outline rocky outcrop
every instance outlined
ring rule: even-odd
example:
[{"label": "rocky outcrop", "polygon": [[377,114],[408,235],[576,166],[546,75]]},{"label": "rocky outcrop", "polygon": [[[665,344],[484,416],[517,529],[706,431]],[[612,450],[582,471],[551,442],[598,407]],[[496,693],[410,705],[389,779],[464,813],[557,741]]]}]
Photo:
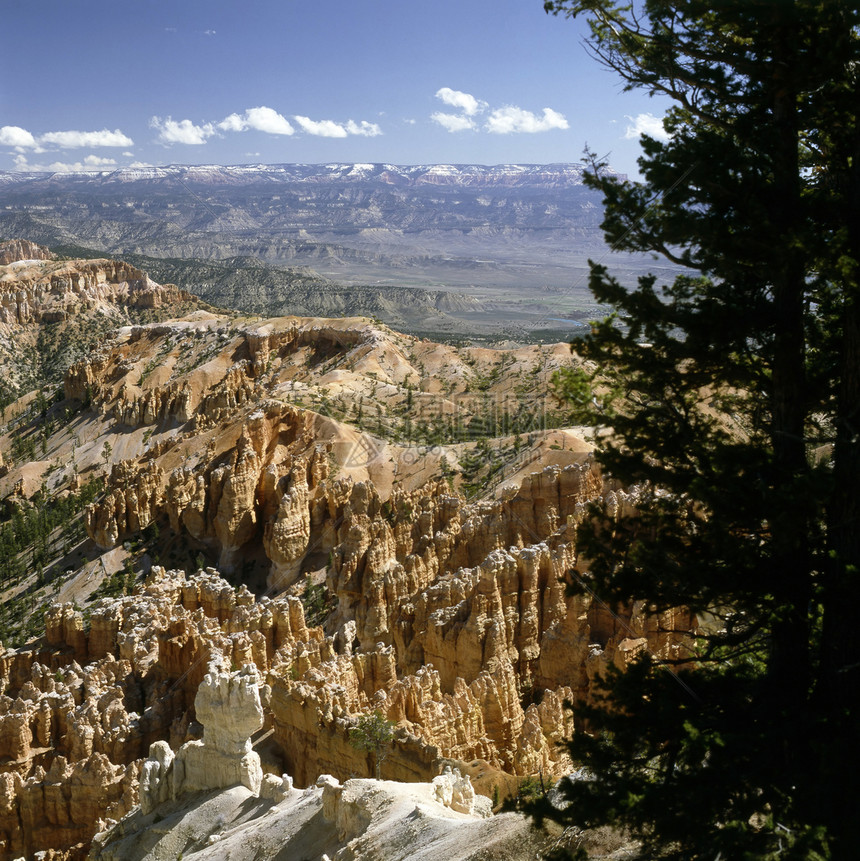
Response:
[{"label": "rocky outcrop", "polygon": [[439,776],[431,783],[401,783],[363,779],[341,781],[324,774],[302,792],[293,790],[288,777],[269,775],[263,780],[275,793],[255,797],[241,785],[218,793],[183,797],[163,803],[146,814],[138,810],[109,830],[97,836],[90,857],[95,861],[154,861],[165,858],[198,857],[222,861],[252,861],[259,858],[412,859],[426,861],[442,857],[454,861],[477,861],[487,857],[507,861],[540,856],[549,842],[547,835],[531,825],[526,817],[513,813],[489,816],[490,799],[476,796],[467,778],[454,771]]},{"label": "rocky outcrop", "polygon": [[87,512],[87,530],[95,542],[102,548],[114,547],[121,537],[138,533],[158,517],[160,512],[158,503],[161,497],[163,478],[161,471],[155,462],[145,463],[141,468],[130,462],[121,462],[113,466],[109,480],[111,490],[98,506],[91,507]]},{"label": "rocky outcrop", "polygon": [[0,242],[0,265],[6,265],[20,261],[31,260],[54,260],[54,254],[47,248],[30,241],[21,239],[13,239]]},{"label": "rocky outcrop", "polygon": [[434,798],[444,806],[460,813],[488,817],[491,813],[490,807],[487,803],[488,798],[476,795],[469,776],[462,776],[459,770],[446,767],[442,774],[434,778],[432,782]]},{"label": "rocky outcrop", "polygon": [[[95,802],[63,812],[63,840],[93,833],[108,811],[120,812],[133,800],[139,772],[144,810],[186,791],[236,784],[272,794],[249,740],[261,725],[270,728],[277,753],[265,768],[292,774],[299,786],[309,786],[320,773],[339,779],[373,770],[372,757],[352,745],[349,733],[360,716],[377,710],[397,728],[381,766],[383,778],[430,781],[448,765],[459,767],[480,794],[508,793],[528,774],[556,775],[571,768],[561,743],[574,729],[565,701],[589,699],[609,666],[622,668],[645,648],[659,657],[681,658],[693,620],[680,611],[655,616],[642,604],[611,612],[585,595],[568,596],[564,581],[585,564],[576,554],[576,530],[594,496],[617,516],[635,506],[635,496],[605,488],[591,462],[544,470],[498,500],[470,504],[436,483],[382,500],[371,483],[327,478],[317,450],[299,456],[289,446],[302,436],[292,424],[299,414],[275,407],[245,423],[230,461],[212,469],[174,473],[169,514],[178,528],[236,549],[246,530],[255,530],[286,571],[311,548],[328,554],[327,583],[336,602],[322,627],[307,626],[302,600],[293,595],[255,598],[245,587],[232,588],[212,568],[190,576],[155,568],[133,597],[98,602],[86,623],[79,609],[59,604],[46,614],[46,652],[2,657],[4,695],[0,699],[0,751],[6,758],[0,831],[11,848],[21,827],[34,847],[44,840],[50,796],[44,786],[51,769],[103,776]],[[113,511],[102,528],[111,538],[129,525],[129,508],[153,518],[163,513],[156,472],[116,471],[126,476],[97,511]],[[468,791],[455,780],[450,797],[466,807]],[[100,811],[85,829],[82,817],[87,810]]]},{"label": "rocky outcrop", "polygon": [[12,272],[0,273],[0,323],[15,325],[43,322],[47,323],[58,322],[102,304],[147,309],[156,308],[167,302],[186,301],[191,298],[189,294],[171,285],[161,286],[150,280],[144,272],[124,262],[112,260],[79,260],[66,263],[50,262],[50,258],[43,257],[36,258],[31,266],[17,265]]},{"label": "rocky outcrop", "polygon": [[210,666],[198,689],[195,701],[196,718],[205,727],[203,740],[192,740],[181,746],[175,756],[164,741],[154,743],[141,771],[140,790],[141,811],[146,814],[163,801],[187,793],[243,785],[255,795],[259,795],[263,776],[259,755],[251,749],[251,736],[263,726],[263,712],[260,699],[258,675],[253,663],[234,673],[223,670],[217,658]]},{"label": "rocky outcrop", "polygon": [[[565,345],[507,351],[434,345],[360,320],[273,320],[243,323],[199,309],[182,320],[123,327],[115,337],[72,366],[64,382],[70,403],[46,445],[45,486],[61,485],[71,459],[75,490],[110,467],[104,491],[84,514],[88,535],[121,569],[128,557],[149,567],[142,552],[218,558],[218,566],[190,574],[153,567],[131,596],[79,606],[56,602],[45,612],[45,636],[29,650],[0,656],[0,860],[45,847],[80,855],[93,833],[140,801],[142,817],[223,786],[254,804],[290,802],[296,795],[285,772],[319,799],[335,828],[359,840],[367,799],[345,780],[375,771],[377,757],[352,744],[360,718],[377,712],[393,726],[393,738],[379,767],[387,780],[434,781],[431,800],[453,815],[470,816],[487,805],[478,796],[511,795],[529,774],[559,775],[570,767],[562,742],[576,729],[564,702],[590,700],[609,667],[623,668],[645,649],[660,657],[683,657],[684,632],[695,624],[681,611],[656,614],[643,604],[611,609],[566,587],[589,568],[577,545],[578,529],[594,502],[615,518],[635,510],[636,494],[607,485],[579,442],[562,451],[556,464],[524,476],[532,457],[551,449],[549,434],[523,434],[498,443],[453,442],[432,451],[398,442],[421,405],[422,434],[444,434],[455,418],[486,420],[486,395],[507,399],[542,373],[572,361]],[[66,262],[26,258],[0,271],[0,300],[8,300],[3,332],[18,344],[24,324],[81,309],[126,325],[128,305],[154,303],[162,296],[140,270],[110,261]],[[478,487],[481,455],[513,467],[497,495],[469,503],[457,488]],[[51,580],[52,586],[83,603],[88,572]],[[563,445],[573,433],[552,431]]]},{"label": "rocky outcrop", "polygon": [[101,547],[111,547],[165,515],[177,534],[185,532],[220,549],[220,569],[230,571],[240,550],[252,540],[261,540],[272,561],[274,575],[284,587],[294,580],[310,537],[310,490],[317,487],[326,475],[325,447],[314,443],[309,415],[284,404],[265,404],[242,425],[238,440],[225,456],[213,453],[213,460],[202,459],[196,468],[176,467],[166,478],[156,462],[122,463],[114,467],[109,480],[110,491],[87,511],[86,521],[89,534]]},{"label": "rocky outcrop", "polygon": [[88,843],[95,827],[107,817],[119,818],[133,806],[135,799],[137,740],[140,731],[138,714],[128,711],[132,701],[124,698],[131,667],[125,662],[110,661],[83,669],[74,660],[56,671],[30,659],[31,678],[15,692],[16,680],[12,674],[4,678],[5,688],[16,696],[0,696],[0,754],[3,764],[0,768],[0,857],[9,858],[48,847],[62,848]]},{"label": "rocky outcrop", "polygon": [[180,748],[173,762],[172,791],[174,796],[187,792],[222,788],[240,784],[245,786],[255,795],[259,795],[262,776],[260,757],[251,747],[251,736],[262,728],[264,721],[259,689],[259,680],[255,666],[251,664],[234,673],[226,672],[216,663],[211,665],[198,690],[195,700],[196,719],[205,726],[203,740],[188,742]]}]

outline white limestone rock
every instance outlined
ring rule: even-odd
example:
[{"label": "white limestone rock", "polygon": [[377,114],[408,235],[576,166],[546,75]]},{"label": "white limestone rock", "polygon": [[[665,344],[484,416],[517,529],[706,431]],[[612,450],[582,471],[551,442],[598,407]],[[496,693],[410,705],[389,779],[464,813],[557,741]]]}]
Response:
[{"label": "white limestone rock", "polygon": [[145,816],[170,797],[170,782],[168,776],[172,766],[174,758],[173,752],[165,741],[156,741],[150,747],[149,756],[141,768],[139,788],[140,807],[142,812]]}]

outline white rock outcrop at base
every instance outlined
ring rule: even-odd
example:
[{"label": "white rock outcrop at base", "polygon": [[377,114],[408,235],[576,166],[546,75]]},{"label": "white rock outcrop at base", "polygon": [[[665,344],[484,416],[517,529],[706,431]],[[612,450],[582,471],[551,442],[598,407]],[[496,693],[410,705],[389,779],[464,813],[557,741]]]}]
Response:
[{"label": "white rock outcrop at base", "polygon": [[442,774],[434,778],[432,782],[434,797],[438,802],[455,811],[466,814],[487,817],[491,815],[491,804],[488,798],[476,794],[469,777],[461,775],[459,769],[447,767]]},{"label": "white rock outcrop at base", "polygon": [[[108,832],[95,836],[90,861],[173,861],[179,856],[185,861],[257,861],[261,859],[306,859],[316,861],[357,861],[361,859],[408,859],[412,861],[487,861],[515,861],[538,857],[551,838],[534,828],[527,818],[517,813],[489,815],[489,800],[477,795],[476,813],[458,812],[453,806],[459,793],[465,799],[467,779],[450,772],[431,784],[355,779],[341,783],[327,774],[303,791],[291,789],[289,779],[265,775],[261,795],[256,797],[244,786],[198,794],[187,794],[163,804],[148,815],[136,810]],[[439,796],[450,797],[450,805],[440,802]]]},{"label": "white rock outcrop at base", "polygon": [[[148,758],[142,766],[140,781],[140,809],[145,815],[169,798],[175,798],[184,793],[199,792],[241,785],[260,796],[263,774],[259,755],[251,749],[251,736],[263,726],[263,712],[260,697],[259,675],[252,664],[232,673],[223,670],[220,657],[212,661],[194,699],[197,718],[204,726],[204,739],[186,742],[174,755],[164,740],[151,744]],[[267,792],[272,799],[284,791],[267,783]]]}]

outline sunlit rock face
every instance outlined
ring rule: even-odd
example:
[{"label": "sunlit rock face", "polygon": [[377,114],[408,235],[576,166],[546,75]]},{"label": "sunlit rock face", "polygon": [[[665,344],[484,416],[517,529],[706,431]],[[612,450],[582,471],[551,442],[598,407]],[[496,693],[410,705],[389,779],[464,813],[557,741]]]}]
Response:
[{"label": "sunlit rock face", "polygon": [[606,497],[615,509],[635,504],[635,497],[607,491],[589,461],[565,469],[549,468],[496,501],[468,504],[440,483],[393,495],[385,505],[371,483],[328,479],[307,460],[293,458],[278,482],[266,475],[253,440],[267,436],[262,422],[237,445],[263,478],[259,487],[272,488],[273,499],[255,497],[256,516],[297,523],[281,546],[284,560],[298,554],[302,542],[319,540],[329,546],[328,587],[337,600],[322,627],[307,625],[304,603],[294,595],[257,598],[244,587],[231,587],[214,568],[191,575],[156,567],[131,597],[98,601],[87,618],[71,605],[56,605],[47,612],[45,644],[40,650],[0,657],[0,751],[6,758],[0,785],[0,838],[11,856],[36,849],[86,843],[93,833],[137,803],[140,778],[144,807],[188,791],[239,784],[259,795],[264,771],[250,741],[261,727],[270,728],[277,759],[266,768],[291,774],[298,786],[308,786],[320,775],[372,774],[374,758],[349,743],[358,716],[377,710],[396,725],[395,739],[380,766],[384,779],[431,780],[448,764],[458,765],[480,795],[507,794],[526,774],[559,774],[571,766],[560,743],[575,730],[564,702],[588,699],[609,665],[623,668],[642,648],[664,657],[681,655],[684,631],[693,622],[677,611],[672,619],[649,616],[639,604],[613,616],[584,596],[567,595],[563,582],[577,565],[576,530],[588,500]]},{"label": "sunlit rock face", "polygon": [[241,785],[259,796],[263,774],[259,755],[252,750],[251,736],[263,727],[264,719],[260,696],[258,672],[252,663],[239,671],[231,672],[223,667],[223,660],[216,656],[210,664],[195,697],[196,718],[204,727],[204,739],[188,741],[174,754],[164,741],[155,742],[150,748],[150,753],[141,770],[139,794],[142,812],[147,813],[168,798],[175,798],[185,793],[201,792]]},{"label": "sunlit rock face", "polygon": [[[419,398],[440,382],[429,373],[409,390],[424,362],[460,385],[471,367],[455,349],[383,331],[366,320],[271,320],[240,326],[216,315],[196,312],[184,320],[126,327],[118,337],[70,367],[64,393],[88,404],[75,416],[82,440],[66,448],[81,475],[106,474],[106,489],[85,512],[86,531],[97,547],[121,553],[156,526],[172,545],[202,547],[217,566],[190,573],[153,566],[131,595],[78,606],[57,601],[46,609],[44,637],[24,651],[0,653],[0,860],[51,849],[81,856],[94,834],[139,804],[145,810],[212,788],[231,787],[265,802],[288,796],[284,773],[337,807],[351,776],[380,773],[387,780],[436,782],[433,799],[464,817],[486,798],[511,795],[526,775],[560,775],[570,767],[562,743],[575,729],[566,701],[588,701],[609,666],[623,668],[645,649],[660,657],[680,657],[692,622],[681,610],[655,616],[640,604],[612,611],[565,587],[588,568],[577,547],[577,530],[594,502],[617,518],[635,509],[636,493],[606,486],[584,445],[562,452],[567,460],[528,472],[532,462],[481,501],[470,503],[441,474],[432,456],[408,463],[401,448],[288,399],[323,380],[349,394]],[[136,270],[93,260],[52,292],[50,276],[66,264],[29,256],[13,265],[28,314],[65,295],[127,301],[151,289]],[[377,711],[394,725],[394,739],[380,757],[354,747],[349,736],[361,717]],[[467,356],[487,374],[500,360],[497,351],[477,349]],[[508,365],[530,373],[539,350],[525,348]],[[241,582],[248,559],[258,566],[257,595]],[[548,371],[570,358],[566,344],[545,354]]]},{"label": "sunlit rock face", "polygon": [[0,305],[0,323],[12,326],[22,326],[34,322],[57,323],[102,304],[149,309],[190,296],[172,285],[164,286],[156,284],[142,271],[124,262],[115,260],[55,261],[47,249],[24,240],[15,240],[0,244]]}]

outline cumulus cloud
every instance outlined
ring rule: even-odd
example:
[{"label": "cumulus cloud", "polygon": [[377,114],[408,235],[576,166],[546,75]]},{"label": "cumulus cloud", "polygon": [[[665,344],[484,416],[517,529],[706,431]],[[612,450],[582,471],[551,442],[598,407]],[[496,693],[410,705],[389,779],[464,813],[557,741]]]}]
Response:
[{"label": "cumulus cloud", "polygon": [[149,125],[158,131],[158,142],[168,145],[176,143],[191,145],[200,145],[205,144],[208,138],[215,134],[215,129],[211,123],[207,123],[198,126],[188,119],[177,121],[168,116],[164,119],[154,115],[150,121]]},{"label": "cumulus cloud", "polygon": [[309,134],[323,137],[342,138],[349,136],[346,130],[342,125],[330,120],[326,120],[314,121],[307,117],[298,115],[294,118],[302,130]]},{"label": "cumulus cloud", "polygon": [[569,125],[565,117],[560,113],[550,108],[544,108],[542,117],[516,106],[506,106],[494,110],[487,120],[485,127],[488,132],[498,134],[525,133],[534,133],[547,131],[555,129],[568,129]]},{"label": "cumulus cloud", "polygon": [[[295,134],[295,129],[288,119],[270,107],[261,106],[248,109],[241,113],[232,113],[219,122],[196,125],[189,120],[174,121],[170,116],[165,119],[153,116],[149,125],[159,131],[158,141],[165,144],[181,143],[198,145],[206,143],[208,138],[221,133],[253,130],[275,135],[289,136]],[[364,120],[357,122],[351,119],[345,122],[337,122],[333,120],[314,120],[305,116],[294,116],[295,122],[304,133],[322,137],[343,138],[351,135],[370,137],[381,135],[383,131],[378,124]]]},{"label": "cumulus cloud", "polygon": [[248,128],[248,124],[244,116],[237,113],[233,113],[217,124],[219,129],[225,131],[231,131],[240,132],[245,130]]},{"label": "cumulus cloud", "polygon": [[105,167],[112,166],[117,164],[116,160],[111,158],[101,157],[92,154],[85,157],[84,164],[93,167]]},{"label": "cumulus cloud", "polygon": [[33,135],[28,131],[17,126],[4,126],[0,128],[0,145],[19,147],[36,147],[36,141]]},{"label": "cumulus cloud", "polygon": [[449,132],[455,132],[473,129],[476,127],[473,119],[467,116],[437,112],[431,115],[431,119],[438,124],[444,127]]},{"label": "cumulus cloud", "polygon": [[246,110],[243,114],[233,113],[217,124],[218,128],[224,131],[232,131],[239,132],[252,129],[272,134],[291,135],[295,132],[289,121],[275,110],[265,106],[261,106]]},{"label": "cumulus cloud", "polygon": [[113,131],[105,129],[99,131],[86,132],[78,131],[66,131],[48,132],[38,138],[39,145],[50,144],[63,148],[94,147],[127,147],[133,145],[133,140],[117,129]]},{"label": "cumulus cloud", "polygon": [[271,134],[286,135],[292,135],[295,131],[286,118],[273,109],[262,106],[249,109],[245,114],[248,127]]},{"label": "cumulus cloud", "polygon": [[371,137],[381,135],[382,131],[378,124],[365,121],[358,123],[350,119],[345,123],[341,123],[331,120],[323,120],[315,121],[305,116],[295,115],[295,120],[302,130],[308,134],[324,137],[337,138],[342,138],[352,135]]},{"label": "cumulus cloud", "polygon": [[[496,134],[531,133],[570,128],[566,118],[560,113],[550,108],[544,108],[542,114],[537,114],[513,105],[493,109],[481,127],[485,131]],[[437,111],[431,115],[430,119],[452,133],[478,129],[478,117],[489,109],[488,103],[468,93],[444,87],[435,92],[435,96],[449,106],[459,109],[459,113]]]},{"label": "cumulus cloud", "polygon": [[208,29],[204,31],[203,30],[203,34],[207,36],[214,36],[217,32],[213,29]]},{"label": "cumulus cloud", "polygon": [[31,132],[17,126],[5,126],[0,129],[0,145],[13,146],[20,152],[29,149],[36,153],[43,153],[50,147],[63,149],[89,147],[127,147],[133,145],[134,141],[118,129],[112,131],[105,129],[98,131],[81,131],[73,130],[48,132],[35,137]]},{"label": "cumulus cloud", "polygon": [[487,103],[479,100],[472,95],[464,92],[451,89],[447,87],[442,87],[436,92],[435,96],[449,106],[457,108],[468,116],[472,116],[487,108]]},{"label": "cumulus cloud", "polygon": [[625,116],[629,123],[626,128],[624,137],[627,139],[637,138],[644,134],[657,140],[664,141],[668,141],[670,137],[663,127],[663,122],[661,118],[656,117],[650,113],[640,113],[635,117]]},{"label": "cumulus cloud", "polygon": [[378,124],[362,120],[360,123],[356,123],[352,120],[348,120],[345,127],[348,133],[352,135],[371,137],[380,136],[383,132]]}]

